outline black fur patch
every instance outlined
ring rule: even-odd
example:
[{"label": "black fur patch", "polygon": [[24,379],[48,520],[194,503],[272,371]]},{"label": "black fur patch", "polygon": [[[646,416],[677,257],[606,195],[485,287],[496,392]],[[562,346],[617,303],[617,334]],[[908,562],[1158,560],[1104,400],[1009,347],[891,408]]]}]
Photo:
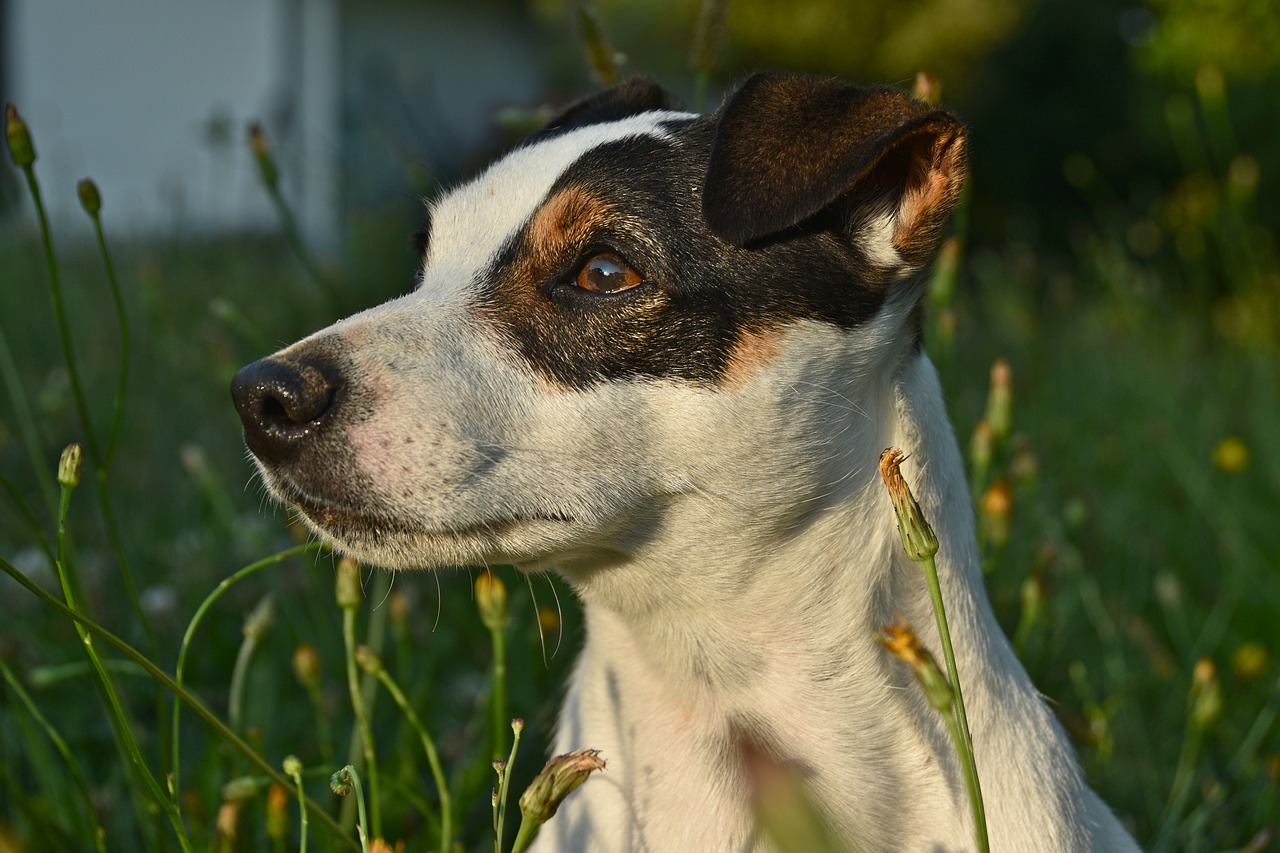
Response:
[{"label": "black fur patch", "polygon": [[[839,216],[820,213],[781,233],[742,247],[714,235],[703,217],[701,194],[715,123],[709,116],[673,126],[674,140],[635,136],[591,149],[563,173],[547,198],[572,188],[608,204],[611,213],[591,233],[562,248],[552,263],[530,266],[528,259],[544,252],[527,227],[505,246],[485,276],[479,303],[480,315],[500,328],[538,372],[557,385],[576,388],[619,379],[644,377],[714,384],[725,378],[737,348],[752,336],[766,334],[798,319],[821,320],[850,330],[876,314],[888,292],[883,272],[874,268],[844,231]],[[615,295],[601,295],[576,288],[573,282],[580,265],[597,252],[608,250],[623,259],[644,277],[643,285]]]}]

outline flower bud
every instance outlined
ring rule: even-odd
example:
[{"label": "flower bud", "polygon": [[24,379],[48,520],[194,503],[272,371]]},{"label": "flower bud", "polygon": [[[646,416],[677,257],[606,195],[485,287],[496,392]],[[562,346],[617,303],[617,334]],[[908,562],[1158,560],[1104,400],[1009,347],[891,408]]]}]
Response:
[{"label": "flower bud", "polygon": [[89,216],[96,218],[101,210],[102,202],[99,190],[95,182],[89,178],[84,178],[77,183],[77,193],[82,207]]},{"label": "flower bud", "polygon": [[321,662],[317,650],[312,644],[302,643],[295,649],[292,660],[293,671],[299,683],[308,688],[314,687],[319,684],[321,676]]},{"label": "flower bud", "polygon": [[1265,647],[1257,641],[1248,641],[1237,648],[1232,656],[1232,670],[1235,676],[1242,680],[1251,680],[1265,673],[1270,664],[1269,656]]},{"label": "flower bud", "polygon": [[1219,717],[1223,708],[1223,703],[1220,686],[1216,673],[1216,667],[1210,658],[1202,658],[1194,665],[1190,692],[1191,708],[1190,713],[1192,724],[1201,729],[1205,729],[1212,725]]},{"label": "flower bud", "polygon": [[898,526],[904,549],[911,560],[920,562],[936,554],[939,546],[937,538],[922,513],[900,471],[901,464],[907,457],[897,448],[889,448],[882,452],[880,459],[880,473],[886,486],[898,520]]},{"label": "flower bud", "polygon": [[288,755],[283,759],[282,766],[284,772],[290,776],[299,776],[302,772],[303,766],[301,761],[296,755]]},{"label": "flower bud", "polygon": [[251,149],[259,168],[262,181],[268,188],[273,189],[278,185],[279,173],[267,143],[264,131],[259,123],[255,122],[249,126],[248,134]]},{"label": "flower bud", "polygon": [[561,624],[560,615],[557,609],[549,607],[540,607],[537,613],[538,626],[544,635],[552,633],[559,629]]},{"label": "flower bud", "polygon": [[1213,451],[1213,461],[1216,467],[1222,472],[1233,475],[1240,474],[1248,468],[1250,455],[1248,447],[1243,440],[1236,436],[1227,436],[1217,443]]},{"label": "flower bud", "polygon": [[359,565],[355,559],[344,555],[339,560],[337,566],[335,592],[338,606],[343,609],[350,609],[358,607],[364,598],[361,588]]},{"label": "flower bud", "polygon": [[1012,371],[1007,360],[1000,358],[993,363],[991,370],[990,387],[985,416],[986,421],[990,424],[996,439],[1003,439],[1009,435],[1012,425]]},{"label": "flower bud", "polygon": [[551,759],[524,792],[519,802],[523,818],[539,824],[544,823],[553,816],[564,799],[585,781],[592,772],[606,768],[605,761],[599,757],[601,751],[592,749],[581,749]]},{"label": "flower bud", "polygon": [[288,833],[289,821],[286,811],[288,802],[288,794],[284,788],[277,783],[272,783],[268,790],[266,816],[266,835],[273,840],[283,840]]},{"label": "flower bud", "polygon": [[80,482],[83,463],[83,447],[76,442],[67,446],[62,453],[58,465],[57,478],[60,485],[67,488],[75,488]]},{"label": "flower bud", "polygon": [[982,496],[980,503],[980,520],[984,534],[991,543],[998,547],[1003,547],[1009,540],[1011,529],[1011,518],[1013,503],[1013,494],[1009,481],[1003,477],[994,481]]},{"label": "flower bud", "polygon": [[257,641],[262,639],[270,628],[274,614],[273,597],[268,593],[247,616],[242,630],[245,638],[250,640]]},{"label": "flower bud", "polygon": [[237,835],[239,816],[239,805],[235,802],[222,802],[217,814],[216,823],[217,834],[219,838],[234,841]]},{"label": "flower bud", "polygon": [[330,780],[330,788],[334,794],[344,797],[351,793],[354,787],[355,771],[354,767],[349,764],[332,774]]},{"label": "flower bud", "polygon": [[941,102],[941,83],[936,77],[924,71],[918,71],[915,78],[912,92],[913,98],[935,106]]},{"label": "flower bud", "polygon": [[11,158],[13,163],[20,168],[25,169],[31,167],[36,158],[33,142],[28,127],[18,113],[15,106],[11,103],[6,106],[5,119],[5,130]]},{"label": "flower bud", "polygon": [[375,676],[383,670],[383,665],[379,656],[371,647],[361,644],[356,647],[354,651],[354,658],[358,666],[366,673]]},{"label": "flower bud", "polygon": [[391,592],[388,602],[388,613],[391,621],[395,626],[403,627],[407,625],[411,609],[411,603],[408,593],[398,589]]},{"label": "flower bud", "polygon": [[508,603],[505,585],[491,570],[487,570],[477,577],[475,584],[475,597],[482,621],[490,631],[503,631],[508,623]]},{"label": "flower bud", "polygon": [[888,651],[908,666],[922,688],[927,700],[932,707],[943,713],[951,713],[954,696],[952,687],[932,656],[922,645],[909,624],[900,615],[895,625],[883,627],[877,639]]},{"label": "flower bud", "polygon": [[221,791],[224,801],[231,802],[240,802],[250,799],[256,795],[259,789],[259,783],[251,776],[242,776],[233,779],[224,784]]}]

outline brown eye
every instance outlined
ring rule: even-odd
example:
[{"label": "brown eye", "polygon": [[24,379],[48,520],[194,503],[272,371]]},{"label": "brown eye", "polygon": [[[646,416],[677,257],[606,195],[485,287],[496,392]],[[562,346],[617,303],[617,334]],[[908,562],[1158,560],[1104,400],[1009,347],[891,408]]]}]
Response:
[{"label": "brown eye", "polygon": [[583,265],[576,278],[577,286],[588,291],[604,294],[613,294],[628,290],[641,284],[643,280],[639,274],[616,256],[610,253],[602,253],[592,257]]}]

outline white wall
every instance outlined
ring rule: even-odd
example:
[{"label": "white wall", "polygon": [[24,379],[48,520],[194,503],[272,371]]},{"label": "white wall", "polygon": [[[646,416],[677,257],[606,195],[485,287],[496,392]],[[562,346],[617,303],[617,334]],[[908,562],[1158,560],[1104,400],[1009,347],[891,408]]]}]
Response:
[{"label": "white wall", "polygon": [[37,170],[53,215],[61,228],[73,228],[84,220],[75,198],[75,183],[83,176],[93,176],[104,194],[104,224],[121,236],[153,236],[272,226],[274,219],[244,141],[247,122],[260,119],[284,155],[286,188],[314,239],[336,232],[337,82],[322,71],[337,68],[336,0],[9,0],[9,94],[32,128],[38,153]]}]

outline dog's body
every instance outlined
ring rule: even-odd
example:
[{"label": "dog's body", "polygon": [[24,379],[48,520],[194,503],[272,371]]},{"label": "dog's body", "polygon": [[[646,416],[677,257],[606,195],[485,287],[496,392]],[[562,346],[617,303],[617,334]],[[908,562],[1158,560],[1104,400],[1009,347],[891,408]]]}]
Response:
[{"label": "dog's body", "polygon": [[942,543],[938,557],[995,851],[1135,851],[1132,840],[1082,780],[1072,750],[1006,642],[983,593],[964,472],[936,378],[918,340],[921,273],[958,194],[963,172],[963,130],[949,115],[891,92],[779,75],[752,78],[708,118],[673,111],[661,91],[635,80],[568,110],[535,138],[435,204],[422,237],[421,285],[415,293],[350,318],[240,372],[233,390],[267,486],[340,550],[390,569],[508,562],[528,571],[558,570],[586,605],[587,642],[569,690],[557,747],[603,749],[609,767],[569,799],[539,839],[544,851],[702,851],[769,849],[753,827],[743,744],[797,770],[824,820],[856,850],[970,850],[973,836],[965,786],[941,719],[875,636],[901,610],[929,647],[939,647],[921,572],[904,555],[875,461],[890,444],[908,452],[907,477]]}]

